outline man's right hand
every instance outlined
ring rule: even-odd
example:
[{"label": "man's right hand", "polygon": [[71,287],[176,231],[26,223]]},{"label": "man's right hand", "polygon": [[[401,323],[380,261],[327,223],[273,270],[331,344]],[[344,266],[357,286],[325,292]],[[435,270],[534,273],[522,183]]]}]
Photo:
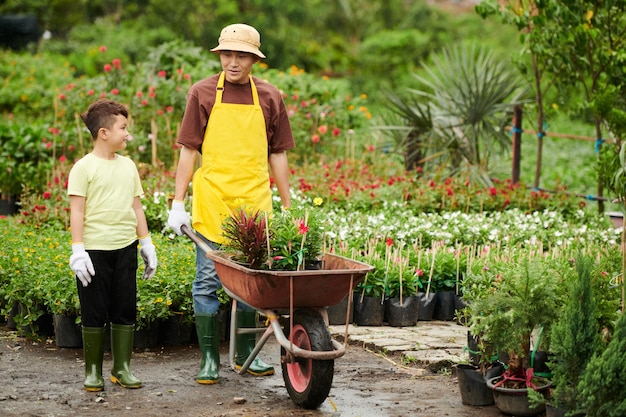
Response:
[{"label": "man's right hand", "polygon": [[190,228],[190,218],[189,214],[185,211],[184,202],[176,200],[172,202],[172,206],[168,217],[167,225],[178,235],[182,235],[181,227],[185,225]]},{"label": "man's right hand", "polygon": [[73,253],[70,258],[70,267],[85,288],[86,288],[95,274],[95,270],[89,255],[84,248],[84,244],[80,243],[72,244],[72,251]]}]

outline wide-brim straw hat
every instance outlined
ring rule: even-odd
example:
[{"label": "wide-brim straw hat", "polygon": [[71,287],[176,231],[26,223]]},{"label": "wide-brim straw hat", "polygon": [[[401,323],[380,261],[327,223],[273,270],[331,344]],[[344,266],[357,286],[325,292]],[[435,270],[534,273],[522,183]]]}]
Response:
[{"label": "wide-brim straw hat", "polygon": [[261,58],[266,58],[264,54],[259,49],[261,44],[259,32],[253,27],[246,24],[232,24],[222,29],[218,42],[219,43],[217,47],[210,50],[213,52],[224,51],[226,50],[251,53]]}]

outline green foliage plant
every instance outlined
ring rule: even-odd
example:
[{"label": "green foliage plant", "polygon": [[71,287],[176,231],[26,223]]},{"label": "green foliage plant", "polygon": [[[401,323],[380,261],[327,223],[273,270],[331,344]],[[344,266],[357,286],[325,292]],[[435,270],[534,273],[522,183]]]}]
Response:
[{"label": "green foliage plant", "polygon": [[626,390],[626,369],[623,365],[626,360],[626,315],[621,314],[616,322],[614,334],[605,349],[592,357],[580,379],[577,389],[581,407],[588,417],[616,417],[626,415],[626,398],[623,394]]},{"label": "green foliage plant", "polygon": [[505,375],[528,381],[527,374],[530,360],[531,336],[536,329],[543,328],[543,337],[549,339],[550,330],[558,314],[558,308],[563,299],[560,289],[559,263],[537,254],[529,258],[513,257],[502,263],[495,283],[486,296],[475,299],[469,304],[470,312],[469,325],[472,335],[478,336],[494,347],[496,352],[507,352],[509,357],[508,368]]},{"label": "green foliage plant", "polygon": [[574,412],[580,412],[579,382],[589,361],[601,345],[600,336],[600,329],[593,288],[592,275],[594,271],[592,258],[580,255],[575,258],[575,271],[565,284],[568,288],[563,307],[552,329],[550,351],[553,355],[550,365],[554,387],[550,401],[560,408]]}]

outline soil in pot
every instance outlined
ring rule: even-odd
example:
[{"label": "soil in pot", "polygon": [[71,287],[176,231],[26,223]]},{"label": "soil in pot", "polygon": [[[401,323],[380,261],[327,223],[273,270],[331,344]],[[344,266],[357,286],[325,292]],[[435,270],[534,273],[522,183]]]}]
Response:
[{"label": "soil in pot", "polygon": [[384,305],[379,297],[362,297],[358,294],[354,299],[354,323],[360,326],[383,326],[384,310]]},{"label": "soil in pot", "polygon": [[400,298],[390,298],[385,301],[386,318],[389,325],[393,327],[402,327],[415,326],[417,322],[418,310],[418,302],[416,298],[411,296],[412,297],[404,297],[401,304]]},{"label": "soil in pot", "polygon": [[456,364],[456,374],[463,405],[480,406],[490,405],[494,403],[493,392],[487,385],[486,381],[479,368],[476,366],[465,364]]},{"label": "soil in pot", "polygon": [[428,296],[426,293],[418,292],[417,296],[418,306],[418,321],[431,321],[433,318],[433,314],[435,306],[436,299],[435,293],[428,293]]}]

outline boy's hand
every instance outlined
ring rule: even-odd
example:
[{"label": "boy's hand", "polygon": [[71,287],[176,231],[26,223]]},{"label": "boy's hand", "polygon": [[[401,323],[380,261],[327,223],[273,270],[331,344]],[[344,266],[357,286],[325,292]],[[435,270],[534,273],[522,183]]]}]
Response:
[{"label": "boy's hand", "polygon": [[190,219],[189,214],[185,211],[184,202],[176,200],[172,202],[172,206],[169,214],[167,223],[170,228],[178,235],[182,235],[181,227],[185,225],[190,228]]},{"label": "boy's hand", "polygon": [[157,266],[157,259],[155,246],[153,244],[150,236],[139,240],[140,246],[140,253],[145,265],[145,270],[142,278],[147,279],[151,278],[155,275]]},{"label": "boy's hand", "polygon": [[85,288],[90,283],[93,276],[95,276],[95,271],[89,255],[84,248],[84,244],[80,243],[72,244],[72,251],[73,253],[70,258],[70,267]]}]

